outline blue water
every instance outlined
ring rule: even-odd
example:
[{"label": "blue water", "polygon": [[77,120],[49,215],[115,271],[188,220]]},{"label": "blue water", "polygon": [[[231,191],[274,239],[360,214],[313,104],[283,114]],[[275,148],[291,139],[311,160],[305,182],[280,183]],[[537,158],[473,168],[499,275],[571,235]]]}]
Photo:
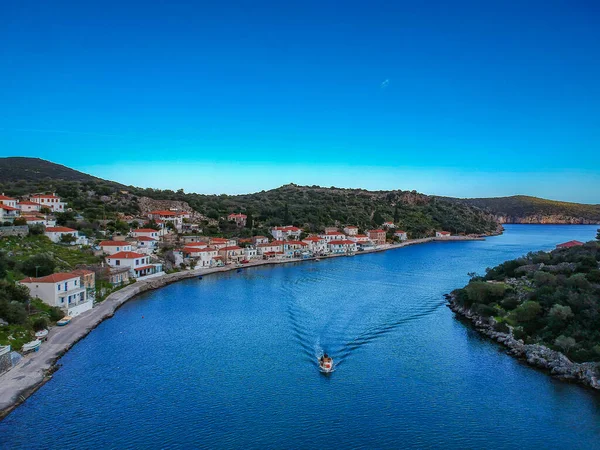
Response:
[{"label": "blue water", "polygon": [[[312,448],[320,446],[339,448],[600,448],[600,395],[584,388],[560,382],[507,356],[500,347],[481,338],[447,309],[441,295],[467,283],[469,271],[484,272],[485,268],[533,250],[551,249],[557,243],[572,239],[592,240],[597,226],[506,226],[506,234],[479,242],[425,244],[382,253],[271,267],[256,268],[177,283],[130,301],[64,356],[55,377],[0,423],[1,448]],[[330,353],[338,364],[335,372],[327,376],[318,372],[315,355],[324,350]]]}]

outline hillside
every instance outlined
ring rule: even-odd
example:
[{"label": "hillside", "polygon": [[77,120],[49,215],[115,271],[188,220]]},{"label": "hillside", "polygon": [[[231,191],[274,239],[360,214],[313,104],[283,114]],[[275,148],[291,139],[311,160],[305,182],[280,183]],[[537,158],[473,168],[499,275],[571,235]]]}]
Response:
[{"label": "hillside", "polygon": [[272,190],[242,195],[205,195],[178,191],[135,188],[104,180],[46,161],[30,158],[1,158],[0,163],[0,174],[10,174],[1,178],[0,189],[8,195],[20,196],[31,192],[55,191],[89,220],[111,217],[118,212],[129,214],[140,213],[140,198],[186,202],[194,210],[219,224],[205,227],[208,232],[225,234],[241,233],[222,219],[231,212],[243,212],[247,214],[249,227],[241,231],[242,235],[261,231],[273,225],[292,224],[303,227],[310,231],[321,231],[325,226],[355,224],[363,228],[379,227],[385,221],[392,220],[409,233],[411,237],[422,237],[441,229],[448,230],[454,233],[488,233],[496,231],[497,225],[492,216],[471,205],[453,203],[447,200],[407,191],[369,191],[358,189],[325,188],[316,186],[299,186],[291,184]]},{"label": "hillside", "polygon": [[600,205],[594,205],[573,203],[550,200],[535,197],[518,195],[518,196],[491,198],[447,199],[457,202],[477,207],[493,214],[500,223],[530,223],[583,224],[600,224]]}]

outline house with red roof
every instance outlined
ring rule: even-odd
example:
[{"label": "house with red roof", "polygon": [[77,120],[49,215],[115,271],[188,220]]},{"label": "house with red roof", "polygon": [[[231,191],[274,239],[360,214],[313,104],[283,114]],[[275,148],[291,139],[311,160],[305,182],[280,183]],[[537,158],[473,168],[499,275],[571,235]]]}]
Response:
[{"label": "house with red roof", "polygon": [[205,268],[214,266],[216,263],[214,258],[218,256],[218,249],[210,247],[191,246],[187,246],[183,248],[182,253],[184,258],[194,258],[197,262],[197,267],[201,267]]},{"label": "house with red roof", "polygon": [[138,229],[134,229],[131,233],[134,238],[145,237],[146,237],[158,240],[160,238],[161,232],[157,230],[150,228],[140,228]]},{"label": "house with red roof", "polygon": [[247,217],[245,214],[237,213],[232,213],[227,216],[227,220],[231,222],[236,222],[237,226],[242,227],[246,226]]},{"label": "house with red roof", "polygon": [[401,241],[407,240],[407,232],[406,232],[402,230],[397,230],[394,232],[394,236],[396,237]]},{"label": "house with red roof", "polygon": [[147,213],[147,217],[151,220],[155,220],[157,223],[164,222],[172,222],[176,230],[181,231],[183,226],[183,219],[190,219],[190,212],[176,209],[171,209],[169,210],[157,210]]},{"label": "house with red roof", "polygon": [[297,240],[300,238],[302,231],[301,229],[293,226],[283,226],[281,227],[275,227],[271,229],[271,233],[274,239],[279,240],[284,240],[293,239]]},{"label": "house with red roof", "polygon": [[66,227],[60,226],[54,227],[46,227],[44,233],[52,242],[57,243],[63,242],[63,236],[68,235],[72,236],[75,240],[71,242],[71,245],[88,245],[88,239],[84,236],[79,234],[77,230]]},{"label": "house with red roof", "polygon": [[65,212],[67,206],[65,202],[62,202],[61,198],[56,195],[56,192],[51,194],[35,194],[29,197],[29,201],[39,204],[41,208],[47,208],[54,212]]},{"label": "house with red roof", "polygon": [[256,246],[258,255],[266,257],[272,257],[284,254],[283,253],[283,248],[282,241],[274,241],[269,243],[257,244]]},{"label": "house with red roof", "polygon": [[353,236],[358,234],[358,232],[359,228],[357,226],[353,226],[347,225],[349,226],[344,227],[343,232],[348,236]]},{"label": "house with red roof", "polygon": [[255,245],[267,243],[269,242],[269,239],[267,237],[263,236],[254,236],[250,239],[252,239],[252,243]]},{"label": "house with red roof", "polygon": [[21,213],[35,213],[40,212],[42,206],[38,203],[30,201],[21,201],[17,203],[17,207],[21,210]]},{"label": "house with red roof", "polygon": [[584,243],[576,240],[572,240],[567,242],[566,242],[556,245],[556,248],[559,249],[571,248],[573,247],[580,246],[584,245]]},{"label": "house with red roof", "polygon": [[236,245],[229,246],[223,247],[218,250],[218,255],[222,257],[226,264],[233,262],[238,262],[245,259],[244,249]]},{"label": "house with red roof", "polygon": [[386,243],[386,231],[382,229],[373,229],[375,230],[370,230],[367,232],[367,236],[368,236],[370,241],[371,241],[376,245],[385,245]]},{"label": "house with red roof", "polygon": [[367,235],[361,234],[357,234],[353,236],[348,236],[348,239],[353,241],[357,243],[357,244],[369,242],[369,238]]},{"label": "house with red roof", "polygon": [[114,255],[112,254],[118,253],[122,251],[132,251],[132,246],[130,242],[124,241],[110,241],[106,240],[108,241],[103,241],[99,244],[103,252],[109,255]]},{"label": "house with red roof", "polygon": [[328,242],[328,248],[330,253],[335,254],[342,254],[353,253],[357,251],[357,243],[348,239],[343,239],[341,240],[334,240]]},{"label": "house with red roof", "polygon": [[308,250],[315,254],[324,253],[328,251],[327,245],[327,241],[323,238],[318,236],[309,236],[302,240],[302,242],[306,243],[308,247]]},{"label": "house with red roof", "polygon": [[81,282],[81,273],[56,273],[47,276],[36,278],[29,277],[19,281],[20,284],[28,288],[29,292],[32,297],[38,298],[48,305],[61,308],[66,314],[73,317],[91,309],[93,305],[93,295],[88,295],[88,291],[85,284]]},{"label": "house with red roof", "polygon": [[106,259],[107,264],[112,267],[128,267],[130,270],[130,274],[135,278],[139,278],[161,274],[163,273],[162,268],[162,264],[158,263],[150,263],[150,257],[141,253],[130,251],[123,251],[107,256]]},{"label": "house with red roof", "polygon": [[436,237],[439,238],[447,238],[451,236],[451,233],[447,231],[436,231]]},{"label": "house with red roof", "polygon": [[387,229],[392,229],[396,228],[396,225],[391,221],[387,221],[383,223],[382,228]]},{"label": "house with red roof", "polygon": [[341,240],[346,239],[346,235],[344,233],[337,231],[329,231],[322,234],[320,234],[317,236],[323,239],[328,243],[331,241],[337,240]]},{"label": "house with red roof", "polygon": [[135,238],[136,242],[136,250],[145,254],[149,254],[154,252],[158,246],[159,241],[153,238],[145,236],[140,236]]}]

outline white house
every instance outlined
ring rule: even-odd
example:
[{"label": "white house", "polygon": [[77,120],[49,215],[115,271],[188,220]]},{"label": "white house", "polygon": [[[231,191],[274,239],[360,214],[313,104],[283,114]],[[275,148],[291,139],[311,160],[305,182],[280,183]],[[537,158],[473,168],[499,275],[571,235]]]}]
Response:
[{"label": "white house", "polygon": [[129,252],[127,251],[132,251],[132,247],[130,242],[124,241],[103,241],[99,244],[103,252],[109,255],[114,255],[112,254],[118,253],[122,251]]},{"label": "white house", "polygon": [[367,235],[357,234],[358,235],[350,236],[349,235],[348,239],[354,241],[352,242],[360,243],[364,243],[369,242],[369,238]]},{"label": "white house", "polygon": [[394,236],[397,237],[402,241],[407,240],[407,234],[405,231],[401,230],[397,230],[394,232]]},{"label": "white house", "polygon": [[0,196],[0,204],[14,208],[18,209],[18,203],[16,199],[6,196],[2,193]]},{"label": "white house", "polygon": [[274,241],[270,243],[259,244],[256,246],[257,248],[258,255],[263,256],[267,256],[267,257],[279,255],[283,254],[283,246],[281,245],[281,241]]},{"label": "white house", "polygon": [[382,228],[387,229],[392,229],[396,228],[396,226],[393,222],[389,221],[383,223]]},{"label": "white house", "polygon": [[245,247],[244,250],[244,257],[246,260],[250,260],[255,259],[258,257],[258,252],[256,247]]},{"label": "white house", "polygon": [[182,230],[183,223],[183,219],[190,219],[190,213],[186,211],[180,211],[176,209],[170,210],[160,210],[152,211],[147,214],[147,217],[151,220],[166,222],[171,222],[178,231]]},{"label": "white house", "polygon": [[158,244],[157,240],[150,237],[140,236],[136,238],[137,243],[136,246],[137,251],[139,251],[148,254],[152,253],[156,248]]},{"label": "white house", "polygon": [[199,267],[211,267],[216,265],[216,259],[214,259],[218,257],[218,250],[214,248],[209,247],[205,248],[201,248],[199,249],[195,248],[195,252],[193,257],[197,259],[197,263]]},{"label": "white house", "polygon": [[357,248],[357,244],[351,240],[345,239],[343,240],[337,240],[328,242],[329,251],[334,254],[356,252]]},{"label": "white house", "polygon": [[162,264],[154,264],[150,263],[150,257],[140,253],[129,251],[122,251],[106,257],[107,264],[112,267],[129,267],[134,277],[137,278],[158,274],[162,272]]},{"label": "white house", "polygon": [[447,231],[436,231],[436,237],[441,238],[447,238],[451,236],[451,233]]},{"label": "white house", "polygon": [[13,222],[16,217],[17,219],[20,215],[20,209],[16,208],[0,203],[0,222],[4,222],[6,221]]},{"label": "white house", "polygon": [[331,231],[323,234],[319,234],[318,236],[323,239],[327,242],[338,240],[342,240],[346,238],[346,236],[344,233],[337,231]]},{"label": "white house", "polygon": [[324,253],[328,251],[327,245],[327,241],[321,237],[315,236],[310,236],[302,240],[308,245],[308,250],[314,253]]},{"label": "white house", "polygon": [[358,234],[358,227],[356,226],[345,226],[343,230],[346,235],[349,236],[354,236]]},{"label": "white house", "polygon": [[213,237],[215,238],[210,238],[210,246],[218,249],[219,250],[225,247],[230,246],[236,246],[237,244],[236,240],[235,239],[231,239],[221,238]]},{"label": "white house", "polygon": [[139,229],[134,229],[132,232],[133,237],[137,238],[142,237],[147,237],[159,240],[160,231],[149,228],[141,228]]},{"label": "white house", "polygon": [[275,240],[284,240],[292,238],[293,239],[299,239],[300,235],[301,235],[302,231],[301,229],[293,226],[285,226],[281,227],[276,227],[272,228],[271,233]]},{"label": "white house", "polygon": [[40,204],[41,208],[45,207],[49,209],[53,212],[64,212],[66,209],[66,203],[62,202],[60,197],[59,197],[54,193],[50,195],[44,194],[40,194],[32,195],[29,200],[32,202]]},{"label": "white house", "polygon": [[82,285],[80,275],[72,273],[58,273],[47,276],[38,278],[29,277],[18,282],[27,287],[32,297],[37,297],[48,305],[58,307],[64,310],[66,314],[73,317],[91,309],[93,305],[93,299],[87,296],[86,287]]},{"label": "white house", "polygon": [[30,201],[21,201],[17,203],[17,206],[21,211],[23,213],[33,212],[32,213],[40,212],[42,206],[38,203]]},{"label": "white house", "polygon": [[73,236],[76,240],[72,242],[72,245],[79,244],[83,245],[87,245],[88,241],[85,236],[80,236],[78,231],[67,227],[57,226],[59,227],[47,227],[44,233],[52,242],[57,243],[61,242],[62,236],[69,235]]}]

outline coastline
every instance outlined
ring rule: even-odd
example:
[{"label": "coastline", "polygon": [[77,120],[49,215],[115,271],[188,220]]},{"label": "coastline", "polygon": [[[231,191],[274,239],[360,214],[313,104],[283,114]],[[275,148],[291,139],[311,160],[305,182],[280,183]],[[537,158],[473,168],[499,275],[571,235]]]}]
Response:
[{"label": "coastline", "polygon": [[[48,339],[37,352],[24,356],[18,364],[0,376],[0,420],[4,419],[9,413],[21,404],[44,384],[52,378],[52,373],[58,370],[57,361],[71,348],[101,323],[115,314],[116,310],[129,300],[144,292],[157,289],[178,281],[211,274],[238,270],[235,265],[221,267],[198,269],[168,274],[136,282],[113,293],[92,309],[74,318],[67,327],[53,327],[48,334]],[[434,242],[448,242],[484,240],[485,237],[454,236],[445,238],[432,237],[405,241],[398,244],[387,244],[381,247],[357,253],[353,256],[397,249],[408,246]],[[313,261],[317,258],[291,258],[284,260],[261,260],[245,264],[243,268]],[[344,254],[321,256],[320,260],[347,256]]]},{"label": "coastline", "polygon": [[507,348],[507,354],[525,362],[530,366],[542,370],[553,377],[560,380],[580,384],[596,390],[600,390],[600,363],[587,362],[581,363],[574,362],[560,352],[551,349],[543,345],[535,344],[526,344],[521,340],[517,340],[509,333],[499,332],[494,329],[494,322],[473,312],[469,309],[457,305],[452,294],[446,294],[447,306],[460,318],[468,321],[477,331],[491,340],[495,341]]}]

